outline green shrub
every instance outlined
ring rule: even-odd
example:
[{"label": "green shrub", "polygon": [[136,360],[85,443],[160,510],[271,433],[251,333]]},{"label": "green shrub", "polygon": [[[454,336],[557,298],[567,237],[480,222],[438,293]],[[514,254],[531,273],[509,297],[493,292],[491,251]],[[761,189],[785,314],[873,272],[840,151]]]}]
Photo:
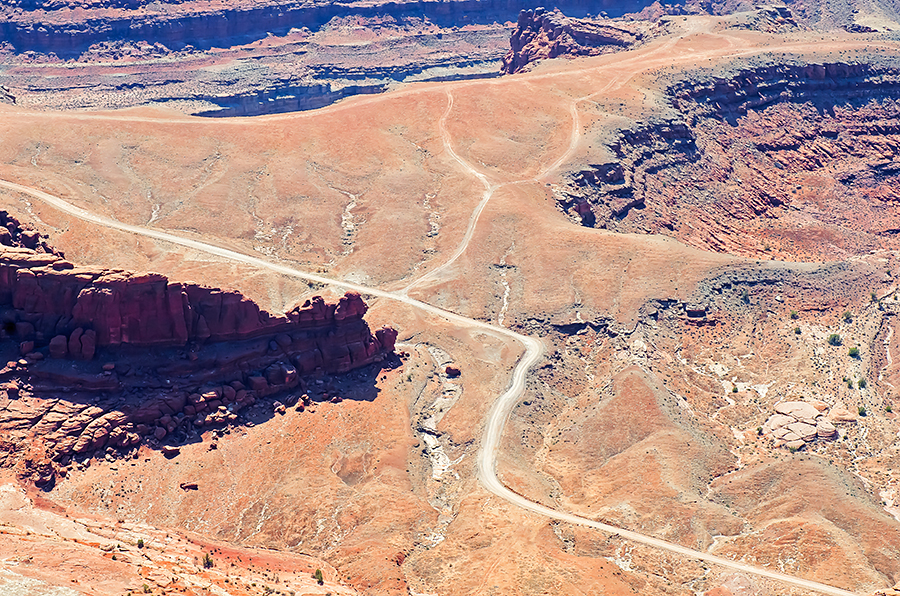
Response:
[{"label": "green shrub", "polygon": [[865,389],[867,385],[867,383],[866,379],[863,378],[858,381],[858,388],[861,389]]},{"label": "green shrub", "polygon": [[796,310],[792,310],[790,313],[790,319],[795,320],[796,320],[799,318],[799,314]]},{"label": "green shrub", "polygon": [[853,358],[859,358],[859,348],[857,347],[851,347],[848,352],[850,357]]},{"label": "green shrub", "polygon": [[737,386],[735,384],[732,388],[732,392],[735,393],[737,393],[739,390]]},{"label": "green shrub", "polygon": [[888,413],[892,413],[892,407],[889,403],[887,406],[886,404],[885,411]]},{"label": "green shrub", "polygon": [[866,416],[866,410],[863,406],[859,406],[858,409],[858,415],[862,417]]},{"label": "green shrub", "polygon": [[137,548],[141,549],[144,548],[144,542],[142,538],[139,538],[137,542]]},{"label": "green shrub", "polygon": [[149,586],[146,583],[142,585],[142,589],[143,593],[151,593],[151,590]]},{"label": "green shrub", "polygon": [[878,300],[877,295],[875,291],[871,291],[870,294],[871,303],[872,302],[877,302]]},{"label": "green shrub", "polygon": [[848,323],[852,321],[852,315],[849,311],[845,311],[842,316],[843,321]]},{"label": "green shrub", "polygon": [[203,567],[208,569],[213,567],[214,563],[212,558],[209,553],[204,554],[203,563]]},{"label": "green shrub", "polygon": [[848,379],[847,382],[847,384],[848,388],[852,389],[854,386],[852,379]]},{"label": "green shrub", "polygon": [[748,303],[750,302],[748,289],[744,288],[741,293],[741,299],[744,303]]},{"label": "green shrub", "polygon": [[796,327],[794,328],[794,332],[796,335],[800,335],[801,333],[801,329],[800,327]]},{"label": "green shrub", "polygon": [[829,334],[827,341],[830,345],[835,346],[840,346],[842,343],[842,337],[838,334]]},{"label": "green shrub", "polygon": [[324,577],[322,572],[321,569],[316,569],[314,574],[313,576],[319,585],[323,585],[324,581]]}]

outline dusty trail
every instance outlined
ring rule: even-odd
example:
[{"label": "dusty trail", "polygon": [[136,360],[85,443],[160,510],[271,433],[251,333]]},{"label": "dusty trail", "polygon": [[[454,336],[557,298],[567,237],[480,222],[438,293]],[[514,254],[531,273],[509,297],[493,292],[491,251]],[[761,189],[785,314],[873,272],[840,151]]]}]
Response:
[{"label": "dusty trail", "polygon": [[160,231],[127,224],[93,214],[49,193],[0,179],[0,188],[26,194],[68,214],[97,225],[164,241],[288,276],[354,290],[366,294],[400,302],[466,327],[480,328],[521,342],[525,350],[513,371],[509,388],[496,399],[489,412],[477,458],[477,476],[485,488],[494,494],[528,511],[554,519],[597,529],[639,543],[761,577],[835,596],[854,596],[853,592],[730,560],[659,539],[553,509],[531,501],[507,488],[496,475],[496,456],[505,425],[513,408],[524,393],[526,374],[543,354],[543,345],[539,340],[513,332],[505,328],[468,318],[409,297],[399,292],[392,292],[301,271],[282,265],[203,242]]}]

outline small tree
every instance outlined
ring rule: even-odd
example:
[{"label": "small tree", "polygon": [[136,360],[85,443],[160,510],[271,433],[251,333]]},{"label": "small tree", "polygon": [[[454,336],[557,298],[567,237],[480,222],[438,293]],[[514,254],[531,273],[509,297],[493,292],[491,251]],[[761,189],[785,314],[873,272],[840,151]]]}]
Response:
[{"label": "small tree", "polygon": [[840,346],[842,343],[842,337],[838,334],[829,334],[827,341],[830,345],[835,346]]},{"label": "small tree", "polygon": [[144,548],[144,540],[141,538],[139,538],[137,542],[137,548],[141,549]]},{"label": "small tree", "polygon": [[313,577],[317,582],[319,585],[323,585],[324,581],[324,577],[322,572],[321,569],[316,569]]},{"label": "small tree", "polygon": [[859,348],[854,346],[849,348],[849,352],[848,352],[850,357],[855,359],[859,358]]},{"label": "small tree", "polygon": [[203,563],[203,567],[207,569],[211,568],[215,565],[214,564],[213,560],[209,553],[205,553],[207,554],[204,554]]}]

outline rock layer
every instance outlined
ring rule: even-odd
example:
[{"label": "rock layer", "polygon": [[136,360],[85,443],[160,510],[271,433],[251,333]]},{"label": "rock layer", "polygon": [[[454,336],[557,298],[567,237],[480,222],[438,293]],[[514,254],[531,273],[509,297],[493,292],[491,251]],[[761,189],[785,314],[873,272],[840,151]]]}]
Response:
[{"label": "rock layer", "polygon": [[538,60],[563,56],[587,56],[625,49],[633,46],[644,37],[646,25],[642,23],[614,22],[603,19],[576,19],[567,17],[558,11],[548,12],[541,8],[522,10],[519,15],[516,29],[510,38],[510,49],[503,61],[502,73],[511,74],[523,70],[527,65]]},{"label": "rock layer", "polygon": [[[892,212],[900,169],[892,157],[900,143],[900,108],[900,67],[849,63],[780,64],[737,70],[730,77],[689,74],[668,89],[672,109],[653,120],[614,133],[594,160],[570,174],[568,187],[556,195],[559,206],[580,224],[623,232],[668,234],[699,248],[756,257],[764,256],[793,260],[831,260],[892,246],[897,233]],[[821,216],[824,210],[839,216]]]}]

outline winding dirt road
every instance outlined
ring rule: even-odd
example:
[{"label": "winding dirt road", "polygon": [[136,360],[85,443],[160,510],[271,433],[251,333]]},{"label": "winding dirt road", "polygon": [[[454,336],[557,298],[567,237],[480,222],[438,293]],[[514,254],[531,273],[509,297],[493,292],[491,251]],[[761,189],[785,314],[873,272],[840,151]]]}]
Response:
[{"label": "winding dirt road", "polygon": [[[288,266],[159,230],[127,224],[89,212],[49,193],[9,181],[0,180],[0,188],[30,196],[63,212],[92,224],[163,241],[284,275],[356,291],[368,295],[396,301],[447,320],[462,327],[479,328],[519,342],[525,351],[514,368],[509,386],[494,402],[488,414],[477,459],[477,477],[488,491],[521,508],[552,519],[597,529],[628,540],[752,575],[778,581],[785,584],[835,596],[854,596],[853,592],[732,560],[554,509],[531,501],[507,488],[496,474],[496,457],[506,423],[512,410],[525,392],[525,381],[529,370],[542,357],[543,345],[539,340],[517,333],[503,327],[468,318],[407,296],[411,289],[435,278],[457,260],[466,250],[482,213],[497,189],[508,184],[539,181],[563,165],[576,151],[582,134],[578,104],[594,96],[624,84],[639,73],[661,65],[678,62],[680,58],[669,55],[668,51],[679,38],[674,38],[650,50],[643,50],[606,67],[615,73],[601,90],[584,97],[573,99],[570,108],[572,128],[568,146],[562,154],[531,179],[503,183],[493,182],[456,153],[445,124],[453,108],[452,89],[461,84],[447,86],[448,105],[439,122],[440,132],[446,150],[462,168],[481,182],[484,187],[482,198],[471,215],[466,232],[457,248],[447,261],[396,293],[301,271]],[[119,115],[112,119],[189,124],[198,122],[189,118],[169,120]],[[718,57],[743,55],[761,52],[760,48],[734,48],[736,44],[730,44],[728,52],[716,52]],[[365,102],[381,101],[378,97],[344,103],[328,110],[340,110]],[[309,117],[309,113],[259,118],[260,122],[293,117]],[[426,91],[432,86],[414,86],[397,93],[404,94]],[[800,48],[809,44],[784,44],[781,49]],[[531,75],[537,78],[561,76],[567,73]],[[694,60],[707,54],[699,52],[682,60]],[[650,55],[666,53],[658,60],[647,60]],[[37,117],[55,117],[51,114],[38,114]]]},{"label": "winding dirt road", "polygon": [[498,397],[489,411],[477,459],[477,476],[487,490],[521,508],[553,519],[598,529],[635,542],[761,577],[835,596],[855,596],[853,592],[730,560],[659,539],[550,508],[531,501],[507,488],[496,474],[496,457],[503,431],[512,410],[524,393],[526,376],[531,367],[539,360],[543,352],[543,345],[539,340],[519,334],[505,328],[468,318],[410,297],[401,292],[396,293],[306,272],[203,242],[152,229],[127,224],[94,214],[46,192],[0,179],[0,188],[25,194],[41,201],[63,212],[90,223],[187,247],[213,255],[292,277],[353,290],[366,294],[400,302],[466,327],[479,328],[516,340],[523,345],[525,351],[513,370],[511,382],[506,391]]}]

